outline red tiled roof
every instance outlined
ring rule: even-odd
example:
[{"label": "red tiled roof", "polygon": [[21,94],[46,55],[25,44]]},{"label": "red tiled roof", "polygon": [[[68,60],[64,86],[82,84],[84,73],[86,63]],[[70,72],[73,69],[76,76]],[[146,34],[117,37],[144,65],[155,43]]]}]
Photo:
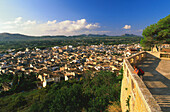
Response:
[{"label": "red tiled roof", "polygon": [[164,48],[160,51],[165,52],[170,52],[170,48]]}]

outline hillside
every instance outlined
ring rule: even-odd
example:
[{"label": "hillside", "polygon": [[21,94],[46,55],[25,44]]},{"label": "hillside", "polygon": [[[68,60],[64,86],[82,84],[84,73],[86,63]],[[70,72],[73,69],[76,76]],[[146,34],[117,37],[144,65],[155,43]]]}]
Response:
[{"label": "hillside", "polygon": [[71,36],[64,36],[60,35],[56,36],[30,36],[19,34],[1,33],[0,34],[0,51],[6,50],[9,49],[14,49],[23,50],[26,48],[34,48],[32,47],[44,48],[56,46],[59,46],[72,45],[76,47],[77,46],[86,45],[84,46],[93,45],[98,45],[102,43],[106,44],[104,45],[124,44],[139,43],[142,37],[141,36],[131,35],[117,36],[110,36],[104,35],[90,34],[86,35],[86,34]]},{"label": "hillside", "polygon": [[80,81],[70,80],[65,82],[57,83],[42,89],[25,92],[17,93],[9,96],[1,97],[0,100],[0,111],[3,112],[14,112],[18,111],[23,112],[79,112],[83,111],[94,112],[106,111],[108,108],[108,110],[114,107],[117,111],[114,112],[120,112],[120,103],[119,105],[121,82],[121,77],[115,76],[117,75],[110,72],[102,71],[98,73],[97,73],[95,77],[91,79],[90,77],[91,73],[91,72],[87,73],[87,78]]},{"label": "hillside", "polygon": [[3,33],[0,33],[0,40],[3,41],[3,40],[6,41],[21,40],[37,39],[48,39],[50,38],[55,39],[59,38],[57,39],[62,38],[77,38],[86,37],[86,38],[90,37],[88,38],[92,37],[90,38],[94,37],[98,38],[105,37],[141,37],[136,35],[130,34],[125,34],[121,36],[110,36],[103,34],[104,35],[94,34],[84,34],[80,35],[68,36],[60,35],[52,36],[46,35],[48,36],[31,36],[20,34]]},{"label": "hillside", "polygon": [[30,36],[21,34],[17,34],[5,33],[0,33],[0,40],[3,41],[3,40],[6,41],[20,40],[24,40],[33,39],[39,39],[52,38],[67,37],[65,36]]}]

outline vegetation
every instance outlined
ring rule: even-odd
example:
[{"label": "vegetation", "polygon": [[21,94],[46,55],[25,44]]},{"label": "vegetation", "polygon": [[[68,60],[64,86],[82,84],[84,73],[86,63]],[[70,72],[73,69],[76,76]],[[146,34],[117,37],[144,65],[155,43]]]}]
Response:
[{"label": "vegetation", "polygon": [[170,43],[170,15],[168,15],[168,16],[160,20],[156,23],[149,26],[143,30],[143,34],[142,34],[144,37],[144,39],[141,39],[141,45],[147,49],[148,49],[154,45],[157,44],[155,45],[159,45],[165,43]]},{"label": "vegetation", "polygon": [[4,83],[10,83],[11,81],[12,79],[13,81],[13,75],[11,74],[7,74],[9,75],[0,75],[0,89],[2,89],[3,82]]},{"label": "vegetation", "polygon": [[126,112],[130,112],[130,100],[131,96],[130,95],[127,97],[126,104],[127,108],[128,106],[128,110],[126,110]]},{"label": "vegetation", "polygon": [[94,75],[96,76],[92,78],[90,74],[88,72],[86,79],[84,79],[80,81],[70,80],[65,82],[65,81],[55,84],[52,85],[42,89],[30,91],[31,92],[24,92],[0,98],[0,111],[3,112],[8,112],[19,111],[30,112],[28,111],[35,112],[41,112],[39,111],[46,112],[76,112],[85,111],[92,112],[107,111],[115,105],[118,109],[114,109],[117,111],[120,111],[119,98],[120,100],[120,88],[121,78],[110,72],[102,71]]},{"label": "vegetation", "polygon": [[24,91],[29,91],[33,89],[37,88],[36,82],[38,82],[36,76],[36,74],[32,73],[31,75],[27,75],[23,73],[22,74],[18,74],[14,75],[14,76],[10,74],[6,74],[0,75],[0,88],[2,88],[2,84],[4,83],[8,83],[11,82],[12,79],[12,86],[10,90],[8,91],[4,91],[0,92],[0,97],[10,95],[16,93],[18,93]]}]

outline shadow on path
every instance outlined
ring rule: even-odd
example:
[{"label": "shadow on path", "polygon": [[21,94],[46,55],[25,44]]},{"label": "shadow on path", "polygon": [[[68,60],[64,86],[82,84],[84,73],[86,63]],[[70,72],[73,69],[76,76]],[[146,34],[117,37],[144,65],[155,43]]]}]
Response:
[{"label": "shadow on path", "polygon": [[162,110],[162,111],[166,112],[170,112],[170,60],[162,60],[150,54],[147,54],[147,58],[146,58],[136,65],[140,68],[145,71],[145,73],[143,79],[144,82],[147,87],[157,102],[160,106]]}]

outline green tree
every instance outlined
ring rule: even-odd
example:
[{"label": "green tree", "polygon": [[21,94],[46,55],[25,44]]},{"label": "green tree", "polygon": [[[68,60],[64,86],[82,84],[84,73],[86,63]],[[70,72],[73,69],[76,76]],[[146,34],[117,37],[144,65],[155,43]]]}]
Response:
[{"label": "green tree", "polygon": [[78,112],[82,109],[83,105],[82,104],[83,102],[81,85],[79,84],[73,84],[73,86],[72,86],[68,88],[69,87],[64,87],[57,91],[56,90],[55,97],[52,99],[54,99],[50,106],[50,110],[51,112],[55,111],[64,112]]},{"label": "green tree", "polygon": [[104,111],[108,105],[109,103],[109,101],[117,101],[121,98],[119,98],[120,90],[120,85],[118,80],[116,74],[115,74],[111,72],[102,71],[98,73],[97,72],[96,76],[91,79],[86,79],[83,85],[83,91],[86,97],[86,100],[87,106],[85,106],[86,110],[90,112],[97,111]]},{"label": "green tree", "polygon": [[15,92],[18,86],[18,75],[17,74],[15,75],[14,76],[12,83],[12,88]]},{"label": "green tree", "polygon": [[[120,80],[114,73],[110,72],[103,71],[96,73],[95,74],[93,78],[89,74],[93,72],[88,71],[90,72],[86,73],[90,76],[86,78],[88,79],[84,79],[81,81],[65,81],[55,84],[48,86],[39,90],[35,94],[30,96],[29,98],[27,95],[23,101],[19,102],[19,100],[21,97],[15,98],[15,102],[18,102],[18,104],[22,106],[20,108],[19,105],[17,109],[22,109],[22,107],[30,107],[27,109],[31,112],[78,112],[82,111],[95,112],[106,111],[106,109],[110,103],[111,102],[119,102],[120,96]],[[25,92],[24,92],[20,94],[25,94]],[[25,105],[21,105],[22,102]],[[26,98],[26,103],[25,101]]]},{"label": "green tree", "polygon": [[144,29],[142,34],[144,37],[145,38],[141,39],[141,44],[144,48],[148,49],[154,45],[157,44],[155,45],[159,45],[163,43],[170,43],[170,15],[168,15],[168,16],[160,20],[156,23],[151,25]]}]

